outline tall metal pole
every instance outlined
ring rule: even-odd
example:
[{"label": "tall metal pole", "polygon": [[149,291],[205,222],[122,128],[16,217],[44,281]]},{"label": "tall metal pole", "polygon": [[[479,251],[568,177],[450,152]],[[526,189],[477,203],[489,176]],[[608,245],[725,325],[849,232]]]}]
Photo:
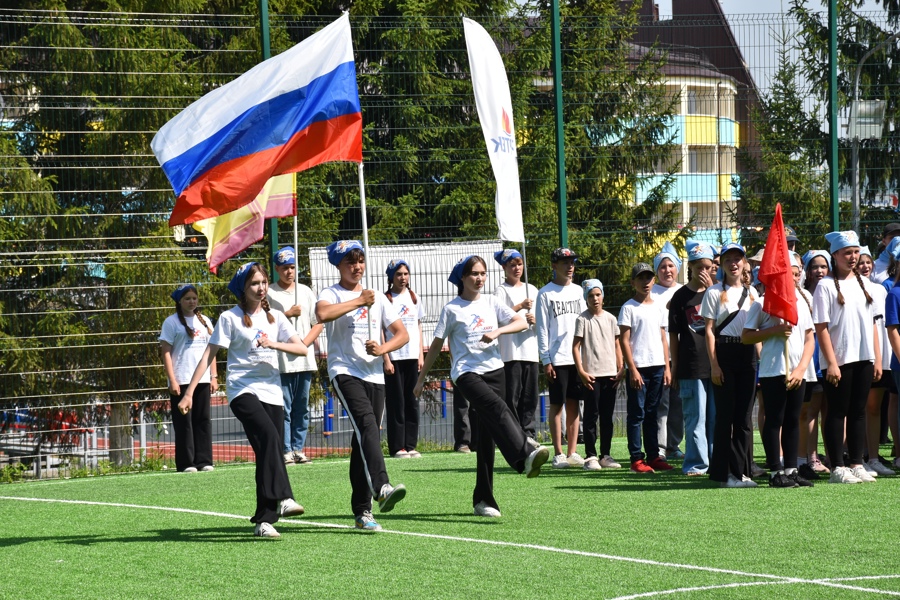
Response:
[{"label": "tall metal pole", "polygon": [[[262,57],[263,61],[267,60],[271,57],[268,2],[267,0],[259,0],[260,26]],[[268,219],[269,245],[268,258],[271,262],[278,248],[278,223],[277,218]],[[277,281],[277,273],[274,269],[274,265],[270,265],[269,271],[273,282]]]},{"label": "tall metal pole", "polygon": [[562,247],[568,247],[567,208],[567,189],[566,184],[565,161],[564,123],[562,89],[561,42],[559,0],[552,0],[552,17],[551,21],[552,31],[552,53],[554,97],[555,95],[556,151],[559,222],[559,240]]},{"label": "tall metal pole", "polygon": [[836,231],[840,230],[839,207],[838,154],[838,110],[837,67],[838,50],[837,45],[837,0],[829,0],[828,16],[829,22],[829,62],[828,66],[829,74],[828,106],[829,128],[829,184],[831,204],[831,230]]}]

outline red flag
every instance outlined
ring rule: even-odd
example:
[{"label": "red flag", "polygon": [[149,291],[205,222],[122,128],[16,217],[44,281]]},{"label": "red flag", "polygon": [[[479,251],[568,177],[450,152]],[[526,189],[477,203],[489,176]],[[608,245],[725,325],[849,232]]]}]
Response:
[{"label": "red flag", "polygon": [[778,202],[766,245],[758,276],[759,280],[766,286],[763,307],[763,311],[774,317],[778,317],[793,325],[797,325],[798,321],[797,302],[789,252],[783,223],[781,206]]}]

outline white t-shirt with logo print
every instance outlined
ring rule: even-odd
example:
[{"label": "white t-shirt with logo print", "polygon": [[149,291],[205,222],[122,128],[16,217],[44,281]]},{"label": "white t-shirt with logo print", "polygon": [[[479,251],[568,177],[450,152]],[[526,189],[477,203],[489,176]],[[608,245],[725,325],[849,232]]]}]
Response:
[{"label": "white t-shirt with logo print", "polygon": [[[421,346],[421,337],[418,324],[426,317],[423,300],[417,296],[418,303],[414,303],[408,289],[404,289],[402,293],[398,295],[391,294],[391,299],[386,298],[395,308],[399,317],[407,331],[409,338],[409,342],[397,350],[389,353],[391,361],[414,359],[418,359]],[[392,339],[394,335],[386,328],[384,332],[385,341]]]},{"label": "white t-shirt with logo print", "polygon": [[435,338],[447,339],[452,357],[451,378],[454,382],[461,375],[468,372],[484,374],[504,367],[500,352],[497,339],[487,345],[482,340],[482,335],[510,322],[516,314],[512,309],[504,305],[494,296],[481,294],[478,300],[470,301],[457,297],[443,307],[435,329]]},{"label": "white t-shirt with logo print", "polygon": [[550,281],[538,293],[537,300],[536,323],[540,360],[543,365],[551,364],[556,366],[575,365],[572,350],[575,327],[575,323],[579,315],[587,309],[581,285],[571,284],[563,286]]},{"label": "white t-shirt with logo print", "polygon": [[297,334],[287,318],[280,311],[272,309],[268,312],[275,318],[274,323],[269,323],[267,313],[262,310],[251,316],[251,327],[246,327],[243,322],[243,310],[239,307],[234,307],[220,316],[209,342],[228,350],[226,385],[226,394],[229,402],[244,393],[253,393],[262,403],[283,406],[283,396],[281,387],[277,349],[261,347],[258,342],[263,336],[281,342],[287,342]]},{"label": "white t-shirt with logo print", "polygon": [[[324,325],[328,341],[328,355],[327,362],[329,378],[333,379],[338,375],[349,375],[371,383],[384,385],[383,358],[366,354],[365,343],[370,339],[379,339],[381,329],[386,329],[399,318],[396,308],[387,300],[383,293],[375,290],[375,303],[369,307],[363,306],[353,310]],[[350,291],[336,284],[321,291],[317,300],[334,304],[338,304],[359,298],[362,291]],[[368,330],[369,314],[372,322],[372,338],[370,338]]]},{"label": "white t-shirt with logo print", "polygon": [[[211,320],[204,316],[201,321],[194,315],[185,318],[186,325],[194,332],[194,337],[189,337],[176,313],[166,318],[164,322],[158,339],[172,346],[171,354],[174,374],[179,385],[186,385],[190,383],[194,372],[210,339],[210,335],[207,326],[212,326]],[[199,383],[210,383],[210,372],[208,368]]]}]

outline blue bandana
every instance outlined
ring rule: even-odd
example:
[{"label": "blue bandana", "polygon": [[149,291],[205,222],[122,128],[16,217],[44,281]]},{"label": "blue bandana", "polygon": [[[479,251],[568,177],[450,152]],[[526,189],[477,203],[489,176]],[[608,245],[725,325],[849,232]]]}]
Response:
[{"label": "blue bandana", "polygon": [[885,250],[894,257],[894,259],[900,261],[900,236],[899,236],[892,239]]},{"label": "blue bandana", "polygon": [[494,260],[502,266],[505,266],[509,261],[515,258],[524,259],[521,253],[514,249],[504,249],[506,250],[501,250],[494,253]]},{"label": "blue bandana", "polygon": [[859,238],[855,231],[845,231],[841,232],[836,231],[828,233],[824,237],[830,244],[830,253],[833,254],[837,251],[847,247],[856,247],[860,246]]},{"label": "blue bandana", "polygon": [[177,303],[179,303],[181,299],[187,291],[191,290],[197,293],[196,287],[192,284],[184,284],[171,293],[171,298]]},{"label": "blue bandana", "polygon": [[400,266],[405,265],[409,271],[411,270],[408,263],[402,259],[398,259],[396,260],[392,260],[388,265],[386,269],[386,274],[390,283],[392,283],[394,276],[396,272]]},{"label": "blue bandana", "polygon": [[860,256],[866,255],[872,258],[872,255],[870,250],[868,246],[867,245],[865,246],[861,246],[860,249]]},{"label": "blue bandana", "polygon": [[280,249],[274,256],[274,263],[276,266],[295,265],[295,252],[294,248],[290,246],[287,246]]},{"label": "blue bandana", "polygon": [[587,279],[581,283],[582,286],[584,299],[587,300],[589,294],[594,288],[599,288],[603,295],[604,291],[603,285],[601,281],[597,279]]},{"label": "blue bandana", "polygon": [[247,278],[251,267],[260,263],[256,262],[248,262],[241,266],[237,271],[227,286],[228,290],[230,291],[239,299],[243,297]]},{"label": "blue bandana", "polygon": [[703,241],[691,240],[687,240],[685,246],[687,253],[689,262],[705,259],[712,260],[715,256],[715,252],[712,246]]},{"label": "blue bandana", "polygon": [[803,264],[803,268],[806,269],[811,260],[819,256],[825,258],[826,262],[830,264],[831,257],[829,253],[823,250],[809,250],[804,254],[802,258]]},{"label": "blue bandana", "polygon": [[357,240],[340,240],[328,245],[326,249],[329,263],[336,267],[337,267],[347,253],[354,249],[358,249],[364,252],[363,246]]},{"label": "blue bandana", "polygon": [[469,255],[461,259],[453,268],[449,276],[448,277],[448,281],[458,287],[462,285],[463,270],[465,265],[473,255]]},{"label": "blue bandana", "polygon": [[675,266],[677,271],[680,271],[682,263],[675,248],[668,240],[664,245],[659,254],[657,254],[653,261],[654,272],[658,272],[659,267],[663,259],[667,258],[671,259]]}]

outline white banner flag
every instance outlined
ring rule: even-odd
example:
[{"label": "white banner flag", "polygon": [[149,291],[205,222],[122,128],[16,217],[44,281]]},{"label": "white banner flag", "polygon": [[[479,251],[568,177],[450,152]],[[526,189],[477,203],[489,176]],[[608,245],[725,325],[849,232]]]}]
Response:
[{"label": "white banner flag", "polygon": [[463,18],[463,22],[477,108],[497,185],[495,200],[495,207],[500,240],[525,242],[522,214],[515,135],[511,98],[507,75],[497,46],[484,28],[471,19]]}]

